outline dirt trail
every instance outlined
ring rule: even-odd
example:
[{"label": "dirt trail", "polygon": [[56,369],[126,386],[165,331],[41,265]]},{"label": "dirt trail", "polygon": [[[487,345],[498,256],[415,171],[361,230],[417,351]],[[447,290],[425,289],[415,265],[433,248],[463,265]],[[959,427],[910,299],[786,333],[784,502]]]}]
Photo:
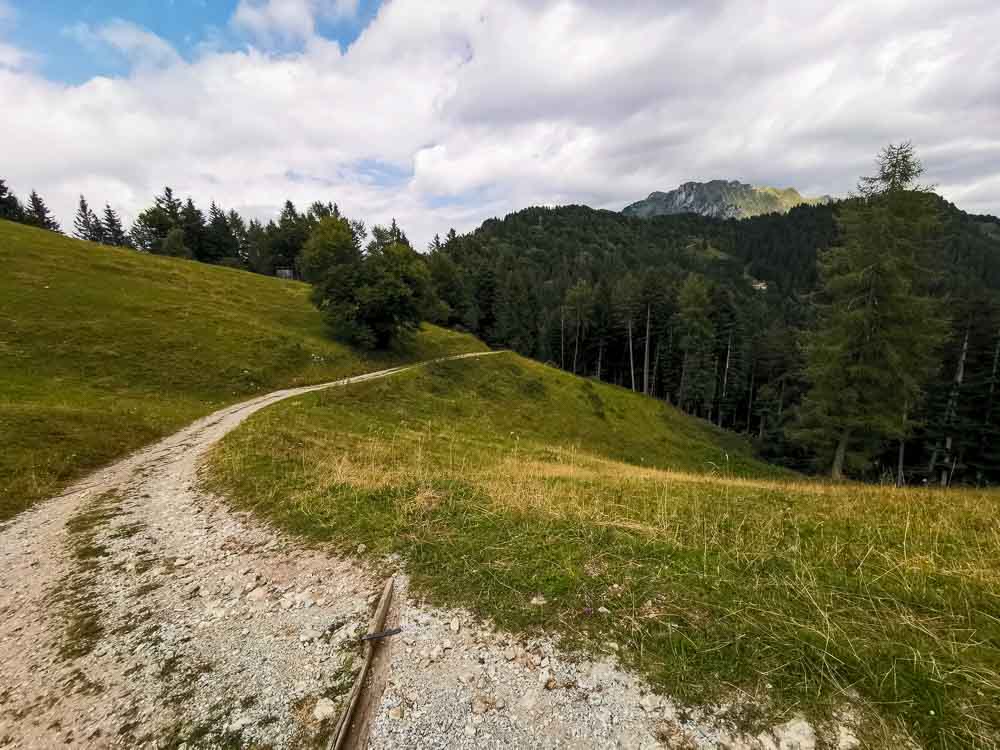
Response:
[{"label": "dirt trail", "polygon": [[[296,542],[229,508],[198,486],[197,470],[207,450],[254,412],[283,399],[324,388],[388,376],[410,368],[400,367],[326,384],[279,391],[226,408],[78,483],[73,488],[0,527],[0,748],[97,747],[302,747],[320,743],[330,732],[360,661],[358,644],[383,581],[356,564]],[[405,575],[400,575],[392,619],[404,632],[390,640],[379,679],[386,692],[366,706],[373,747],[715,747],[727,740],[735,747],[813,748],[812,730],[797,723],[751,738],[730,737],[713,717],[679,711],[608,660],[584,663],[562,656],[551,641],[522,642],[473,621],[466,613],[431,609],[407,598]]]},{"label": "dirt trail", "polygon": [[197,488],[197,467],[209,448],[254,412],[283,399],[329,387],[385,377],[410,368],[398,367],[325,384],[278,391],[219,410],[173,435],[77,483],[65,493],[17,517],[0,531],[0,747],[49,747],[66,742],[78,746],[133,746],[141,742],[257,742],[279,746],[296,745],[324,728],[312,715],[323,694],[335,695],[350,675],[357,631],[367,623],[368,598],[380,585],[356,565],[307,549],[228,509]]}]

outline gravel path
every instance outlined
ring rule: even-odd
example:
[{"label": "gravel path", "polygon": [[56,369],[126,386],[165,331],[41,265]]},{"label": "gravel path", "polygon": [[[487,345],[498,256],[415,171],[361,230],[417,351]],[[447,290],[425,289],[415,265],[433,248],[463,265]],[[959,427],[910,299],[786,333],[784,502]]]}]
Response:
[{"label": "gravel path", "polygon": [[[92,476],[0,528],[0,748],[97,747],[300,747],[320,743],[329,734],[360,662],[358,642],[382,583],[358,564],[306,547],[229,508],[198,487],[197,470],[207,450],[249,415],[277,401],[317,389],[391,375],[407,368],[396,368],[328,384],[275,392],[222,410]],[[390,640],[386,692],[372,703],[371,747],[708,747],[811,748],[816,744],[811,728],[797,720],[759,737],[729,737],[714,716],[679,711],[607,660],[581,663],[562,657],[552,641],[519,642],[474,622],[466,613],[437,611],[407,599],[405,576],[400,576],[393,616],[404,632]]]}]

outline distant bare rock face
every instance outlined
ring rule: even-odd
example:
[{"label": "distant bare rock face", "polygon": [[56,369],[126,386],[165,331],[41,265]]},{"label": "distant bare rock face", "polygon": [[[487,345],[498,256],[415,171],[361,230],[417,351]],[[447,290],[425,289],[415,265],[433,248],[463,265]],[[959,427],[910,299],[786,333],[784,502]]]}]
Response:
[{"label": "distant bare rock face", "polygon": [[829,196],[814,198],[804,197],[793,188],[782,189],[756,186],[736,181],[714,180],[707,182],[687,182],[668,192],[653,192],[645,199],[626,206],[621,213],[642,218],[664,215],[691,213],[722,219],[740,219],[768,213],[785,213],[797,205],[828,203],[833,199]]}]

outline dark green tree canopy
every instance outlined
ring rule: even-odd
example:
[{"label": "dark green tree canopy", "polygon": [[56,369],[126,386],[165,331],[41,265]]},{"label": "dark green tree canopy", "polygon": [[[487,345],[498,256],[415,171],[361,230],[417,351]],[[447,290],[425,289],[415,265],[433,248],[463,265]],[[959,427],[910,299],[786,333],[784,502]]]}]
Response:
[{"label": "dark green tree canopy", "polygon": [[411,247],[391,238],[403,236],[398,229],[373,227],[373,241],[361,252],[364,234],[361,226],[331,215],[318,221],[303,249],[300,267],[305,278],[314,284],[313,300],[323,312],[334,337],[352,344],[370,348],[384,348],[416,330],[424,316],[431,293],[431,278],[425,262]]}]

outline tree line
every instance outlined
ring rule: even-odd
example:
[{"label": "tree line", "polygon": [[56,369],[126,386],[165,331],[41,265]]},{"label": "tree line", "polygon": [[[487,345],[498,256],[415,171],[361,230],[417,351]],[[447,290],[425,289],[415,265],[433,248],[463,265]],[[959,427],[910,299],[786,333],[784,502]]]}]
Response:
[{"label": "tree line", "polygon": [[[207,214],[166,188],[126,231],[110,205],[97,215],[81,195],[73,233],[84,239],[272,274],[287,270],[313,284],[313,299],[335,337],[357,346],[385,347],[415,331],[422,319],[471,332],[489,343],[662,400],[722,428],[749,434],[762,458],[798,469],[883,481],[992,484],[1000,480],[1000,379],[1000,219],[965,214],[919,183],[922,169],[910,143],[883,149],[875,176],[861,179],[856,195],[834,204],[796,207],[787,213],[724,221],[693,215],[637,218],[581,206],[530,208],[485,223],[470,234],[435,237],[425,253],[417,253],[398,224],[371,227],[342,215],[334,203],[315,202],[302,213],[288,200],[277,218],[265,224],[211,204]],[[0,180],[0,217],[60,231],[37,192],[22,206]]]},{"label": "tree line", "polygon": [[[187,258],[203,262],[241,268],[268,275],[283,271],[294,275],[298,273],[299,257],[309,236],[321,220],[337,213],[336,205],[316,201],[301,213],[291,201],[286,201],[277,219],[264,223],[257,219],[247,220],[236,211],[223,209],[213,201],[205,213],[190,197],[181,200],[170,187],[165,187],[162,194],[155,196],[151,204],[139,213],[130,227],[126,229],[119,213],[108,204],[98,213],[81,194],[71,233],[77,238],[108,245],[128,247],[148,253]],[[0,218],[58,232],[63,231],[40,195],[33,190],[25,204],[0,179]]]},{"label": "tree line", "polygon": [[1000,220],[963,213],[918,182],[922,169],[911,144],[889,146],[879,155],[876,175],[861,180],[856,195],[832,205],[795,207],[787,214],[722,221],[691,215],[639,219],[580,206],[528,209],[485,223],[473,233],[434,241],[427,260],[442,312],[438,322],[471,330],[492,345],[507,347],[581,375],[598,378],[666,401],[691,414],[752,437],[762,457],[798,469],[884,481],[987,484],[1000,480],[997,393],[1000,335]]}]

